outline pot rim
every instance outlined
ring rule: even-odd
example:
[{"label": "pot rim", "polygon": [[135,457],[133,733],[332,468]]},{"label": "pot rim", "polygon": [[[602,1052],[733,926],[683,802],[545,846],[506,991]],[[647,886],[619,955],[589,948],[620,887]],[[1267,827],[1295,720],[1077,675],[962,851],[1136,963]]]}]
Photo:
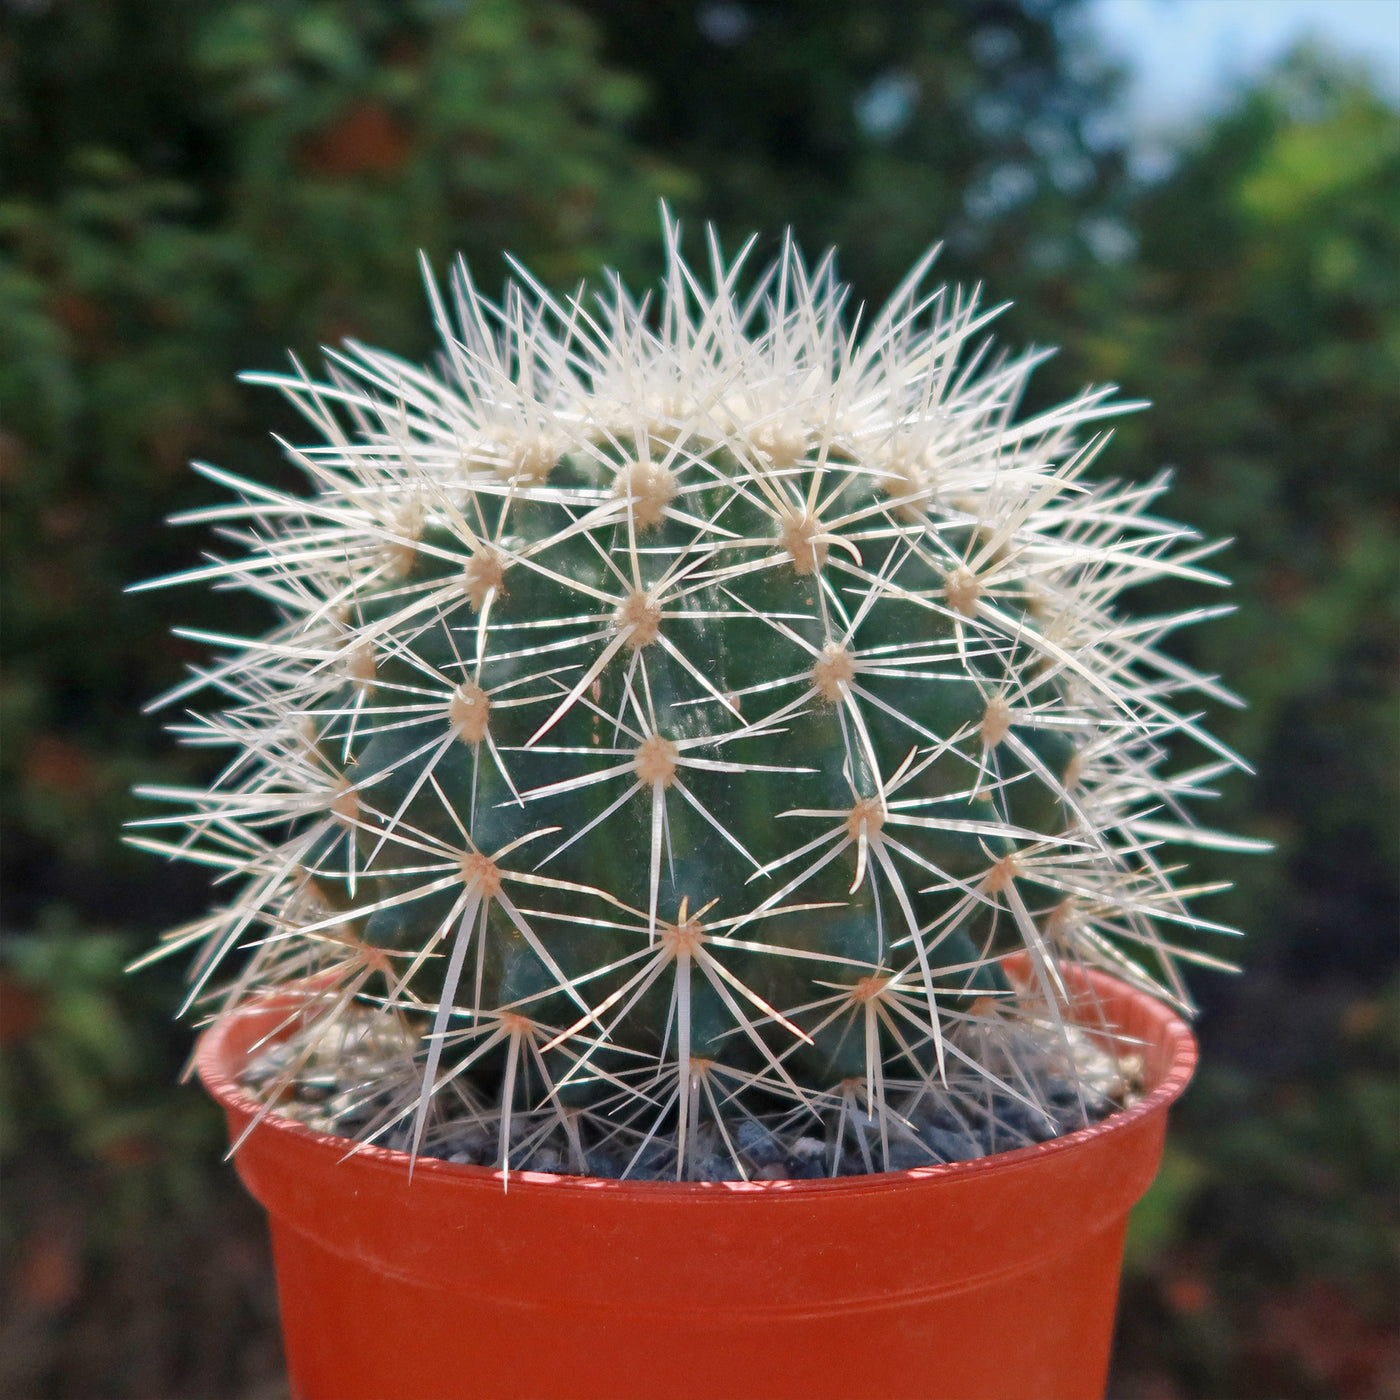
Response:
[{"label": "pot rim", "polygon": [[357,1161],[363,1169],[409,1177],[503,1187],[532,1194],[544,1191],[583,1191],[650,1199],[658,1197],[715,1201],[737,1197],[858,1195],[917,1183],[956,1179],[974,1173],[1017,1172],[1052,1157],[1131,1130],[1140,1121],[1169,1106],[1185,1091],[1198,1060],[1198,1044],[1188,1024],[1170,1007],[1129,984],[1096,969],[1080,967],[1071,970],[1096,993],[1128,1001],[1144,1024],[1137,1035],[1167,1049],[1166,1068],[1157,1086],[1131,1106],[1090,1125],[1043,1142],[962,1161],[868,1174],[822,1178],[707,1182],[626,1180],[479,1166],[420,1155],[415,1161],[405,1152],[322,1132],[271,1111],[245,1091],[227,1066],[235,1053],[228,1044],[240,1022],[265,1013],[288,995],[276,991],[219,1017],[199,1036],[194,1062],[199,1078],[215,1101],[252,1124],[237,1136],[227,1156],[234,1157],[252,1132],[266,1129],[320,1148],[343,1148],[342,1162]]}]

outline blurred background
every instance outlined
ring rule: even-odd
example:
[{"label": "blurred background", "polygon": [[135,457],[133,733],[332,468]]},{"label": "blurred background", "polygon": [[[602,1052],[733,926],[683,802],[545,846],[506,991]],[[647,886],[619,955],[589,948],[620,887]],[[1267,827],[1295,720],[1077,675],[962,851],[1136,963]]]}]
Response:
[{"label": "blurred background", "polygon": [[1193,665],[1222,673],[1250,704],[1208,718],[1259,772],[1227,783],[1209,823],[1275,842],[1271,856],[1195,859],[1200,878],[1235,882],[1206,912],[1248,932],[1234,948],[1245,976],[1197,976],[1204,1068],[1179,1110],[1162,1174],[1133,1221],[1111,1392],[1119,1397],[1400,1397],[1400,997],[1396,868],[1400,717],[1400,0],[595,0],[0,0],[0,541],[4,568],[0,997],[0,1396],[278,1399],[285,1395],[263,1224],[222,1158],[222,1124],[198,1090],[176,1084],[194,1032],[172,1022],[181,968],[124,976],[125,963],[209,898],[199,874],[122,848],[132,782],[197,780],[205,757],[177,751],[142,707],[200,655],[171,625],[263,628],[257,608],[202,592],[124,595],[124,585],[193,563],[208,540],[162,519],[217,496],[186,467],[193,456],[266,481],[290,482],[268,431],[300,432],[275,397],[233,378],[354,335],[418,359],[433,351],[415,256],[466,254],[481,285],[498,290],[508,249],[559,290],[608,264],[641,286],[660,270],[659,197],[698,231],[713,219],[732,249],[753,229],[771,253],[789,224],[811,257],[835,243],[857,299],[880,301],[923,248],[943,238],[943,276],[984,282],[1007,342],[1061,345],[1032,391],[1041,402],[1108,380],[1155,407],[1124,421],[1101,469],[1133,478],[1175,468],[1169,513],[1235,542],[1223,559],[1239,610],[1176,643]]}]

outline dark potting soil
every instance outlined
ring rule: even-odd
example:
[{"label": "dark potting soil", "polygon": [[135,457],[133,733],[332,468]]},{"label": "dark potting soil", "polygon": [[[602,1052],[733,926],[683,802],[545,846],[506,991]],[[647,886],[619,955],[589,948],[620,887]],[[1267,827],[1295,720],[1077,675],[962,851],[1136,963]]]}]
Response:
[{"label": "dark potting soil", "polygon": [[[787,1110],[756,1116],[737,1110],[721,1124],[708,1119],[690,1132],[682,1172],[677,1171],[677,1147],[656,1131],[655,1118],[586,1111],[513,1112],[510,1123],[509,1170],[640,1180],[795,1180],[865,1174],[970,1160],[1038,1143],[1102,1120],[1135,1100],[1136,1057],[1109,1054],[1080,1031],[1070,1048],[1079,1085],[1048,1067],[1066,1061],[1060,1038],[1035,1075],[1018,1077],[1014,1093],[970,1072],[944,1083],[887,1082],[883,1107],[865,1102],[862,1086],[840,1085],[823,1097],[823,1113]],[[240,1074],[240,1083],[273,1111],[320,1131],[401,1151],[413,1149],[413,1113],[422,1073],[405,1041],[389,1039],[368,1021],[347,1034],[343,1024],[333,1045],[305,1034],[265,1047]],[[496,1167],[502,1166],[500,1113],[454,1081],[438,1096],[417,1153],[451,1162]]]}]

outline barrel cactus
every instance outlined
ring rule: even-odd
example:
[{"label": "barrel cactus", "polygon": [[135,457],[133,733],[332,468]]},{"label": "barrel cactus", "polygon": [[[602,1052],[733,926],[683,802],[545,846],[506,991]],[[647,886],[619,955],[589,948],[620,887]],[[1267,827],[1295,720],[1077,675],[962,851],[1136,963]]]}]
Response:
[{"label": "barrel cactus", "polygon": [[[1213,547],[1149,512],[1165,486],[1092,479],[1102,420],[1127,408],[1102,387],[1018,421],[1018,401],[1039,354],[994,355],[977,295],[926,285],[930,254],[858,336],[830,258],[809,269],[792,244],[756,279],[710,237],[708,280],[687,266],[668,220],[666,270],[657,299],[635,301],[615,278],[603,293],[558,300],[523,273],[495,306],[458,266],[446,298],[427,280],[444,352],[429,370],[352,341],[328,354],[326,374],[249,375],[288,396],[320,438],[286,450],[311,490],[292,494],[198,465],[238,499],[185,517],[215,524],[238,551],[181,576],[259,594],[281,618],[266,637],[198,636],[218,652],[173,698],[210,687],[223,707],[178,726],[187,743],[228,747],[233,757],[208,790],[147,789],[176,810],[143,823],[139,844],[208,864],[236,890],[226,907],[168,937],[160,952],[199,944],[191,999],[217,994],[224,1009],[291,985],[296,1032],[258,1079],[270,1104],[331,1065],[318,1112],[337,1132],[462,1160],[628,1176],[767,1176],[886,1169],[1021,1145],[1085,1120],[1131,1087],[1131,1045],[1106,1057],[1078,966],[1100,967],[1185,1007],[1179,962],[1212,959],[1177,942],[1205,928],[1158,854],[1164,842],[1228,843],[1192,826],[1181,805],[1237,760],[1172,705],[1177,694],[1231,698],[1155,646],[1170,630],[1214,611],[1132,618],[1116,606],[1123,590],[1164,576],[1220,584],[1200,563]],[[1199,767],[1166,775],[1167,749],[1183,738],[1205,749]]]}]

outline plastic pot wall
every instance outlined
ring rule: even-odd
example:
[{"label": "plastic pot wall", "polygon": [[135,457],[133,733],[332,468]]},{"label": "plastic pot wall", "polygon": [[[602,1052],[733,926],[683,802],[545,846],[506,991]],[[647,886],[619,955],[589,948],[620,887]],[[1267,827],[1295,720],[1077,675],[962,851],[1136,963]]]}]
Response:
[{"label": "plastic pot wall", "polygon": [[[345,1158],[352,1143],[266,1117],[239,1147],[235,1164],[246,1186],[269,1213],[290,1382],[296,1400],[454,1400],[458,1397],[654,1400],[738,1397],[1059,1400],[1103,1395],[1126,1220],[1158,1169],[1168,1106],[1183,1091],[1195,1063],[1195,1043],[1186,1025],[1168,1009],[1108,977],[1085,973],[1110,1022],[1144,1043],[1148,1095],[1129,1111],[1049,1143],[966,1163],[837,1180],[747,1183],[638,1183],[512,1172],[507,1191],[497,1171],[422,1159],[410,1183],[406,1155],[371,1147]],[[235,1141],[258,1109],[235,1081],[249,1049],[285,1018],[285,1011],[253,1006],[205,1033],[198,1055],[200,1078],[225,1109]]]}]

